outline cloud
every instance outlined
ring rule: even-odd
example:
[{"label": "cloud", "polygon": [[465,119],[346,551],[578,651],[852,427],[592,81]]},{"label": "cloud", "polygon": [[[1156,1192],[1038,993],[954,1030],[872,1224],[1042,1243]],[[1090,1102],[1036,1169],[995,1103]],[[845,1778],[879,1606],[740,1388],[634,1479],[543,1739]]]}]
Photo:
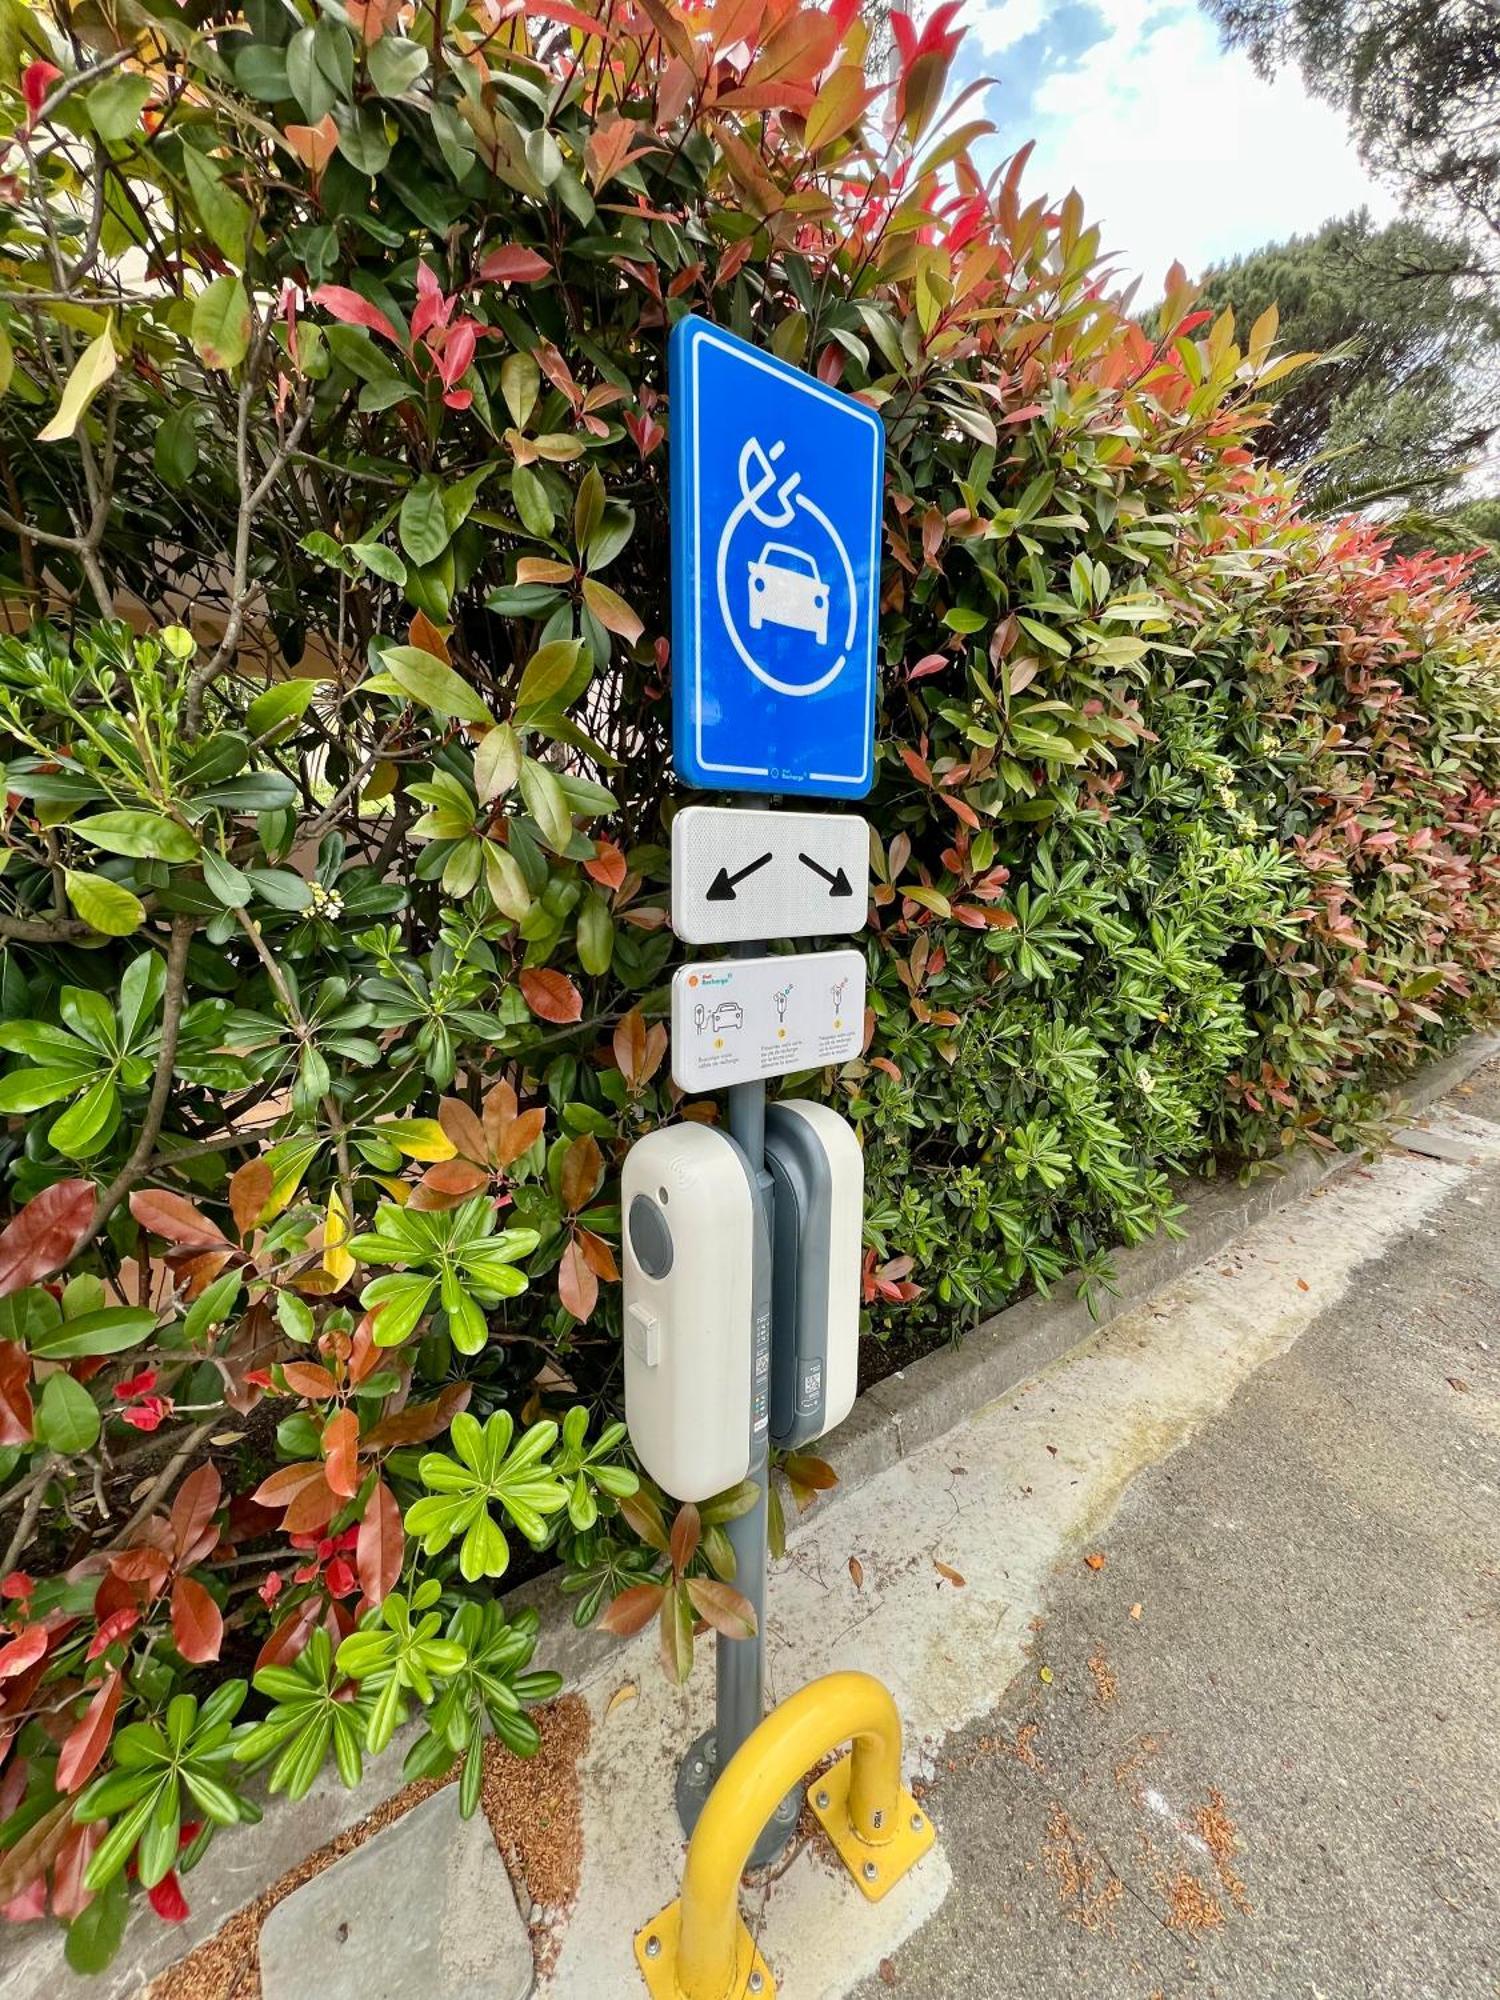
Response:
[{"label": "cloud", "polygon": [[1041,28],[1051,10],[1052,0],[995,0],[993,4],[974,9],[966,18],[973,38],[985,55],[992,57],[1003,53]]},{"label": "cloud", "polygon": [[[1310,96],[1294,69],[1264,81],[1243,56],[1222,51],[1215,26],[1195,7],[1167,0],[1109,0],[1108,12],[1068,5],[1051,9],[1038,27],[1008,44],[1013,55],[988,103],[1007,151],[1030,136],[1038,140],[1025,185],[1058,197],[1075,185],[1123,272],[1144,278],[1143,299],[1155,297],[1174,258],[1196,276],[1206,265],[1269,241],[1316,228],[1326,218],[1367,204],[1381,218],[1395,212],[1393,198],[1362,168],[1341,114]],[[1032,2],[1009,0],[971,15],[971,25],[982,35]]]}]

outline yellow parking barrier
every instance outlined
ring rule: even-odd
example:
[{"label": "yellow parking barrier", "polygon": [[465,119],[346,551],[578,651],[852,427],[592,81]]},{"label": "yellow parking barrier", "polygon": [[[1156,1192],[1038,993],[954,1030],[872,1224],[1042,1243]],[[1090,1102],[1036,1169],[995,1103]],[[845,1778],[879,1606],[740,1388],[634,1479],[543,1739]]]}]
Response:
[{"label": "yellow parking barrier", "polygon": [[681,1895],[635,1936],[636,1957],[653,2000],[774,2000],[775,1982],[738,1911],[738,1885],[757,1837],[788,1789],[833,1748],[852,1738],[852,1751],[814,1782],[808,1793],[811,1807],[864,1896],[876,1901],[904,1876],[935,1841],[932,1823],[900,1781],[902,1732],[894,1701],[882,1684],[867,1674],[840,1671],[808,1684],[763,1720],[720,1774],[692,1834],[684,1866]]}]

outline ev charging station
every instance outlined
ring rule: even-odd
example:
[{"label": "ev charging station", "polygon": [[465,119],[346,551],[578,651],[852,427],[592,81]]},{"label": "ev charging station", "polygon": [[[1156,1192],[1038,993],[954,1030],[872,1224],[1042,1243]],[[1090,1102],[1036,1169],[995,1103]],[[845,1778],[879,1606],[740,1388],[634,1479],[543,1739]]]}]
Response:
[{"label": "ev charging station", "polygon": [[[697,1502],[749,1478],[757,1504],[725,1527],[736,1557],[735,1585],[755,1607],[757,1632],[744,1640],[716,1637],[716,1722],[689,1749],[677,1778],[677,1809],[690,1841],[682,1898],[636,1937],[638,1964],[658,2000],[775,1990],[745,1931],[715,1906],[745,1867],[772,1861],[794,1830],[800,1799],[795,1778],[852,1733],[856,1751],[819,1782],[811,1804],[866,1896],[882,1895],[933,1841],[932,1829],[899,1782],[900,1729],[888,1696],[864,1675],[830,1675],[765,1715],[764,1645],[769,1449],[807,1446],[842,1421],[855,1401],[864,1168],[856,1133],[831,1106],[794,1097],[767,1103],[766,1081],[850,1061],[863,1048],[866,966],[858,947],[780,953],[776,941],[856,935],[868,921],[870,828],[861,817],[810,811],[697,805],[680,808],[672,824],[672,927],[684,945],[730,946],[731,955],[679,965],[671,983],[671,1070],[683,1092],[727,1092],[727,1127],[686,1121],[649,1134],[630,1148],[623,1174],[625,1409],[633,1445],[647,1473],[675,1499]],[[690,786],[777,796],[860,799],[873,785],[884,429],[874,409],[691,314],[670,336],[674,768]]]}]

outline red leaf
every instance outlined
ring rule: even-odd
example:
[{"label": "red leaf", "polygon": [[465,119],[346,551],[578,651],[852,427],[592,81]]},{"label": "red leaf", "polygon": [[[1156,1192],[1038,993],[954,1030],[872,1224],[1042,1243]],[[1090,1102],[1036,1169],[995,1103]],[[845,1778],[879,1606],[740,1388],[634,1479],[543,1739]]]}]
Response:
[{"label": "red leaf", "polygon": [[92,1893],[84,1887],[83,1876],[96,1848],[100,1845],[108,1829],[106,1821],[73,1826],[58,1854],[53,1867],[51,1908],[55,1917],[69,1922],[82,1913],[92,1899]]},{"label": "red leaf", "polygon": [[582,1013],[582,996],[571,980],[556,970],[528,968],[519,973],[519,984],[530,1010],[541,1019],[558,1024],[566,1024],[578,1021]]},{"label": "red leaf", "polygon": [[558,1296],[565,1309],[579,1322],[587,1321],[594,1309],[598,1296],[598,1279],[588,1263],[580,1245],[575,1237],[566,1247],[559,1265]]},{"label": "red leaf", "polygon": [[603,1157],[597,1140],[590,1134],[582,1134],[571,1142],[564,1157],[559,1180],[559,1189],[564,1206],[570,1213],[578,1211],[591,1199],[602,1179],[604,1171]]},{"label": "red leaf", "polygon": [[183,1482],[174,1499],[170,1513],[170,1520],[178,1562],[189,1565],[208,1553],[218,1539],[217,1530],[212,1524],[222,1498],[222,1483],[218,1470],[211,1464],[204,1464],[195,1469]]},{"label": "red leaf", "polygon": [[324,284],[312,293],[312,300],[342,322],[363,326],[400,346],[400,339],[392,323],[378,308],[352,289],[338,285]]},{"label": "red leaf", "polygon": [[479,265],[479,276],[482,281],[491,283],[520,282],[533,282],[552,274],[552,266],[549,261],[534,250],[521,245],[499,246],[485,254]]},{"label": "red leaf", "polygon": [[95,1202],[95,1190],[88,1180],[72,1179],[56,1183],[36,1196],[19,1211],[0,1236],[0,1297],[40,1281],[67,1263],[88,1235]]},{"label": "red leaf", "polygon": [[91,1662],[101,1656],[108,1648],[126,1635],[140,1623],[140,1612],[132,1608],[120,1608],[109,1614],[101,1623],[86,1652],[86,1660]]},{"label": "red leaf", "polygon": [[686,1570],[698,1548],[701,1537],[701,1517],[695,1503],[686,1503],[680,1509],[674,1521],[669,1540],[669,1549],[674,1568],[680,1573]]},{"label": "red leaf", "polygon": [[908,678],[913,681],[941,672],[950,663],[949,656],[941,653],[932,653],[923,657],[911,671]]},{"label": "red leaf", "polygon": [[242,1238],[248,1238],[270,1200],[274,1189],[274,1171],[266,1157],[247,1160],[229,1180],[229,1194],[232,1213]]},{"label": "red leaf", "polygon": [[216,1224],[201,1214],[193,1202],[168,1190],[148,1189],[132,1193],[129,1204],[132,1215],[143,1228],[178,1246],[208,1249],[225,1245],[227,1240]]},{"label": "red leaf", "polygon": [[22,90],[27,109],[27,130],[31,129],[40,113],[52,84],[61,78],[62,72],[50,62],[38,60],[28,64],[22,75]]},{"label": "red leaf", "polygon": [[609,1245],[599,1237],[588,1230],[580,1227],[577,1234],[577,1241],[590,1270],[600,1279],[609,1282],[620,1282],[620,1275],[614,1255]]},{"label": "red leaf", "polygon": [[253,1672],[258,1673],[268,1666],[288,1666],[299,1657],[319,1619],[322,1607],[315,1595],[307,1599],[278,1624],[261,1647],[254,1664]]},{"label": "red leaf", "polygon": [[153,1887],[147,1892],[151,1906],[159,1918],[168,1923],[179,1923],[185,1920],[189,1914],[189,1907],[184,1896],[175,1870],[171,1870]]},{"label": "red leaf", "polygon": [[282,1521],[283,1531],[290,1535],[318,1532],[326,1526],[338,1508],[339,1498],[331,1489],[320,1465],[315,1481],[307,1483],[287,1508]]},{"label": "red leaf", "polygon": [[18,1341],[0,1342],[0,1446],[18,1446],[29,1442],[33,1435],[33,1407],[29,1393],[30,1359]]},{"label": "red leaf", "polygon": [[41,1660],[48,1650],[49,1639],[46,1629],[40,1625],[31,1625],[0,1649],[0,1680],[9,1679],[21,1674]]},{"label": "red leaf", "polygon": [[309,1482],[322,1479],[322,1466],[303,1461],[278,1468],[264,1479],[251,1496],[257,1505],[277,1510],[286,1507]]},{"label": "red leaf", "polygon": [[321,1364],[292,1361],[282,1364],[282,1373],[289,1387],[301,1396],[316,1400],[324,1400],[333,1395],[336,1385],[331,1372]]},{"label": "red leaf", "polygon": [[323,1430],[322,1447],[325,1457],[325,1477],[332,1492],[344,1499],[352,1498],[357,1491],[359,1483],[357,1457],[359,1436],[358,1417],[354,1410],[345,1407],[331,1418]]},{"label": "red leaf", "polygon": [[55,1782],[59,1791],[66,1793],[77,1791],[94,1771],[107,1749],[123,1690],[123,1674],[117,1669],[110,1672],[97,1689],[87,1709],[66,1738],[56,1766]]},{"label": "red leaf", "polygon": [[599,1628],[618,1636],[629,1637],[642,1631],[659,1609],[665,1588],[660,1582],[631,1586],[614,1599],[598,1621]]},{"label": "red leaf", "polygon": [[596,843],[596,855],[583,863],[585,872],[602,886],[616,890],[622,885],[626,877],[627,867],[625,855],[613,842],[600,838]]},{"label": "red leaf", "polygon": [[196,1664],[208,1663],[219,1658],[223,1637],[223,1617],[218,1605],[202,1583],[189,1574],[178,1577],[173,1590],[171,1608],[171,1620],[174,1639],[184,1658]]},{"label": "red leaf", "polygon": [[324,1526],[336,1510],[337,1498],[328,1485],[322,1464],[299,1463],[279,1469],[262,1482],[253,1497],[259,1505],[270,1508],[285,1508],[282,1529],[289,1534],[314,1532]]},{"label": "red leaf", "polygon": [[371,1604],[380,1604],[394,1586],[400,1573],[405,1547],[405,1538],[399,1505],[388,1486],[381,1480],[371,1493],[359,1530],[356,1552],[357,1569],[361,1586]]},{"label": "red leaf", "polygon": [[434,1402],[411,1405],[382,1419],[366,1436],[364,1441],[368,1450],[380,1450],[393,1446],[427,1442],[448,1428],[454,1416],[466,1407],[471,1393],[468,1383],[451,1383],[445,1387]]},{"label": "red leaf", "polygon": [[931,786],[934,782],[930,768],[924,759],[907,746],[901,745],[900,754],[910,772],[917,780],[925,785]]}]

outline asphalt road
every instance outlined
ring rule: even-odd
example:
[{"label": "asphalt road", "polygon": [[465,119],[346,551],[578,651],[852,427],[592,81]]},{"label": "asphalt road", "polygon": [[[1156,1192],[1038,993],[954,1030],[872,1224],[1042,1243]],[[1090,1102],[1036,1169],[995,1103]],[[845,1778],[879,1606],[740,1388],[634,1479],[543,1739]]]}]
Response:
[{"label": "asphalt road", "polygon": [[[1141,1476],[1093,1550],[1058,1573],[1036,1626],[1031,1659],[991,1714],[948,1742],[927,1799],[956,1880],[940,1912],[856,1990],[860,2000],[1165,2000],[1212,1995],[1227,2000],[1495,2000],[1500,1978],[1500,1157],[1447,1195],[1426,1223],[1361,1272],[1357,1285],[1180,1450]],[[1500,1154],[1500,1068],[1491,1068],[1447,1107],[1493,1120]]]}]

